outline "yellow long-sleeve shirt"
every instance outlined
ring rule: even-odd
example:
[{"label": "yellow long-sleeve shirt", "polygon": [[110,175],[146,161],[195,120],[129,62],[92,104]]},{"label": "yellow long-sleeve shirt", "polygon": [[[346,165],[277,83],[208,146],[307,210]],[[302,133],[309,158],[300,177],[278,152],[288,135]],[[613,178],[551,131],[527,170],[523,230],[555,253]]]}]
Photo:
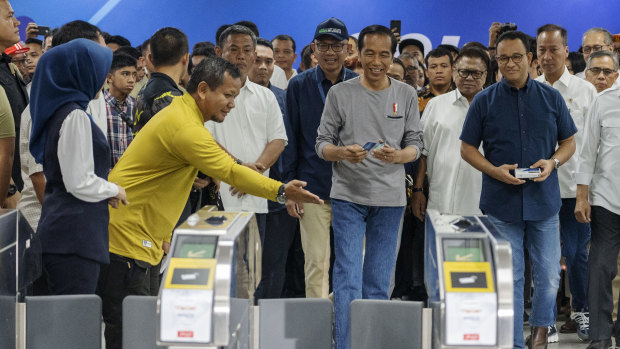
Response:
[{"label": "yellow long-sleeve shirt", "polygon": [[109,226],[110,244],[109,249],[112,253],[147,262],[154,265],[159,263],[163,255],[162,242],[169,241],[172,231],[180,216],[185,205],[198,170],[211,177],[219,179],[250,194],[274,200],[281,183],[264,176],[246,167],[238,165],[229,155],[220,148],[204,125],[204,119],[193,97],[189,93],[174,99],[170,105],[159,112],[140,132],[132,142],[109,175],[109,181],[117,183],[126,190],[129,205],[110,210],[110,222]]}]

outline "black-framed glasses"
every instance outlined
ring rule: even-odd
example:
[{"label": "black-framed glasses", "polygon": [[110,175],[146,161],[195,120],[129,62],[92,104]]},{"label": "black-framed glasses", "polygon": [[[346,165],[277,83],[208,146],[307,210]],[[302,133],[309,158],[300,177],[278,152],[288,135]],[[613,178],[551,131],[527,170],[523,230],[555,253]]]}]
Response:
[{"label": "black-framed glasses", "polygon": [[599,75],[601,72],[606,76],[608,76],[614,73],[615,71],[611,69],[607,68],[593,67],[587,69],[595,75]]},{"label": "black-framed glasses", "polygon": [[496,56],[496,61],[501,64],[503,65],[507,64],[509,60],[511,60],[515,63],[520,63],[525,55],[526,54],[515,54],[511,56]]},{"label": "black-framed glasses", "polygon": [[457,71],[458,75],[462,78],[466,78],[471,75],[473,79],[479,79],[483,77],[483,76],[486,71],[473,70],[463,69],[457,69]]},{"label": "black-framed glasses", "polygon": [[337,53],[343,51],[344,47],[348,44],[338,43],[329,44],[325,43],[315,42],[315,46],[316,46],[319,52],[327,52],[330,48],[335,52]]},{"label": "black-framed glasses", "polygon": [[583,46],[582,49],[583,53],[585,54],[589,54],[592,52],[602,51],[603,47],[602,45],[594,45],[592,46]]}]

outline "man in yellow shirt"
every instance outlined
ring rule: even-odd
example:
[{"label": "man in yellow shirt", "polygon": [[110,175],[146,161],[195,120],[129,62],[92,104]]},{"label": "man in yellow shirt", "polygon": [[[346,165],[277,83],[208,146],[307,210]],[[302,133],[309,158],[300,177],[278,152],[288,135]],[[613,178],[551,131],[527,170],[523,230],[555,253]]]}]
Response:
[{"label": "man in yellow shirt", "polygon": [[150,266],[159,263],[170,240],[172,231],[184,207],[198,170],[213,178],[219,179],[247,193],[280,202],[288,200],[321,204],[322,200],[304,189],[305,183],[297,180],[284,184],[264,176],[238,163],[218,146],[203,123],[209,120],[222,122],[230,110],[235,107],[234,100],[241,88],[240,73],[234,65],[219,57],[204,59],[196,68],[187,86],[188,93],[174,99],[170,105],[159,112],[144,127],[132,142],[109,175],[109,180],[124,187],[131,204],[110,211],[110,264],[102,268],[98,290],[103,302],[103,314],[106,325],[105,333],[107,348],[120,348],[122,340],[122,301],[126,295],[148,295],[146,272]]}]

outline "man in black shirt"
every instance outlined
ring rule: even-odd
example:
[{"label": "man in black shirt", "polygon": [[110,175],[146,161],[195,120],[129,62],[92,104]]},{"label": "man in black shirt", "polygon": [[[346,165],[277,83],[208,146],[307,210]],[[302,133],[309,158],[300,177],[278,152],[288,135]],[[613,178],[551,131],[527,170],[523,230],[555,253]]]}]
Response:
[{"label": "man in black shirt", "polygon": [[181,78],[187,71],[189,60],[189,47],[187,37],[183,32],[178,29],[170,27],[166,27],[159,30],[151,37],[149,59],[153,64],[155,71],[151,73],[150,79],[138,95],[137,101],[137,105],[134,117],[134,134],[138,133],[145,124],[159,111],[169,105],[172,100],[175,96],[179,96],[184,93],[177,84]]}]

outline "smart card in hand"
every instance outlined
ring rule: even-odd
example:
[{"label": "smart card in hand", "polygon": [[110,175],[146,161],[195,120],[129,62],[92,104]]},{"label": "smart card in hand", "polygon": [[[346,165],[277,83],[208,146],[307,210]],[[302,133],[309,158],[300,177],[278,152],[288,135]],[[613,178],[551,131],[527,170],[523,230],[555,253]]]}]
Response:
[{"label": "smart card in hand", "polygon": [[364,150],[369,151],[378,143],[374,142],[367,142],[363,147]]}]

